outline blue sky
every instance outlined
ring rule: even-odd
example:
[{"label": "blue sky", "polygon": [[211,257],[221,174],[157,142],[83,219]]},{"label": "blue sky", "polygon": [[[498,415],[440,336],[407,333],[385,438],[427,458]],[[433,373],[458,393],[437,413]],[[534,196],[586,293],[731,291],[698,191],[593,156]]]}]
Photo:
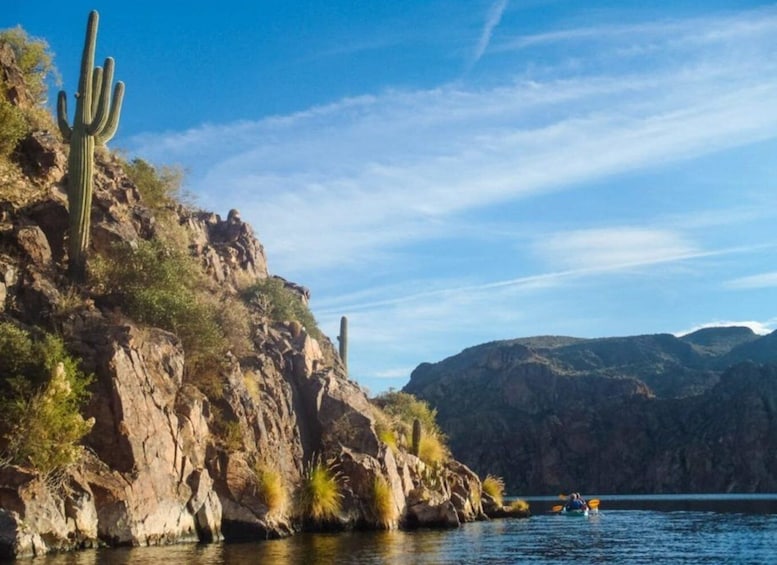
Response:
[{"label": "blue sky", "polygon": [[222,214],[237,207],[265,246],[270,271],[311,288],[313,311],[324,331],[335,338],[341,314],[349,317],[350,376],[374,392],[405,385],[413,368],[485,341],[543,334],[589,337],[687,331],[707,325],[745,322],[762,332],[777,328],[777,2],[717,1],[394,0],[218,2],[58,2],[7,0],[0,17],[0,28],[21,24],[31,35],[48,39],[69,95],[73,93],[87,13],[95,7],[101,14],[97,56],[116,58],[116,77],[128,85],[121,124],[111,145],[158,164],[181,164],[200,206]]}]

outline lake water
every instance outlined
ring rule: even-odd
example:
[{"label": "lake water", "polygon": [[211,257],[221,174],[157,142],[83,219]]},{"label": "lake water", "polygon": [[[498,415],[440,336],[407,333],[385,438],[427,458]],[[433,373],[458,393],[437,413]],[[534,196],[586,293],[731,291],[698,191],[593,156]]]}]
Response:
[{"label": "lake water", "polygon": [[33,565],[151,564],[178,565],[198,563],[217,564],[260,563],[275,564],[355,564],[542,563],[617,563],[628,564],[651,563],[777,564],[777,495],[734,496],[730,495],[674,496],[590,496],[601,500],[600,513],[586,518],[557,515],[548,511],[560,501],[550,498],[528,498],[534,515],[527,519],[507,519],[467,524],[456,530],[424,530],[408,532],[366,532],[331,534],[304,534],[281,540],[236,544],[184,545],[146,548],[93,550],[30,560]]}]

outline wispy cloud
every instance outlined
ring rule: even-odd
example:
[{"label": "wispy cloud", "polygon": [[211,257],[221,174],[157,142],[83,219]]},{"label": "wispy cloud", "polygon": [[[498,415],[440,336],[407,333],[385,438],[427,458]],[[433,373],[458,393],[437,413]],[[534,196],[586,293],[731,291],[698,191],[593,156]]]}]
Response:
[{"label": "wispy cloud", "polygon": [[[745,11],[683,19],[664,19],[656,21],[576,27],[514,37],[506,37],[504,41],[491,48],[496,52],[526,49],[530,47],[577,42],[584,40],[598,43],[626,41],[633,53],[654,52],[659,49],[684,47],[719,46],[741,37],[748,37],[750,41],[762,38],[767,38],[777,30],[777,10],[772,6]],[[625,54],[627,50],[619,50],[619,54]]]},{"label": "wispy cloud", "polygon": [[745,290],[764,288],[777,288],[777,271],[775,271],[742,277],[730,280],[725,283],[725,286],[732,289]]},{"label": "wispy cloud", "polygon": [[484,296],[493,298],[495,292],[504,289],[531,292],[555,287],[567,281],[588,277],[630,272],[646,267],[687,262],[701,259],[748,253],[759,247],[745,246],[702,251],[675,234],[658,231],[625,228],[593,230],[547,235],[547,242],[539,245],[539,252],[552,263],[571,268],[527,276],[475,284],[455,285],[417,292],[403,293],[398,289],[391,294],[384,289],[376,289],[371,300],[369,294],[360,292],[356,295],[340,295],[331,301],[320,303],[317,311],[323,316],[339,316],[341,312],[377,311],[406,304],[416,308],[421,304],[434,303],[436,308],[445,308],[444,304],[455,304],[458,308],[464,301],[475,301]]},{"label": "wispy cloud", "polygon": [[484,91],[448,87],[422,92],[387,92],[382,95],[349,100],[288,117],[222,126],[212,126],[178,135],[138,138],[135,145],[139,153],[164,160],[180,160],[192,168],[192,189],[203,196],[205,205],[218,207],[222,201],[239,202],[243,216],[251,220],[282,270],[301,270],[369,261],[408,242],[437,237],[447,232],[446,220],[455,214],[504,201],[570,188],[593,179],[693,157],[777,135],[777,81],[777,73],[767,70],[742,82],[704,76],[682,77],[669,73],[650,77],[623,77],[508,85]]},{"label": "wispy cloud", "polygon": [[509,0],[496,0],[491,6],[487,14],[486,20],[480,36],[469,62],[468,69],[474,67],[484,54],[489,45],[494,30],[498,25],[507,6]]},{"label": "wispy cloud", "polygon": [[597,269],[620,268],[624,266],[649,264],[680,258],[699,256],[700,250],[680,234],[672,231],[630,227],[609,227],[556,233],[540,238],[535,244],[535,250],[549,263],[572,269]]}]

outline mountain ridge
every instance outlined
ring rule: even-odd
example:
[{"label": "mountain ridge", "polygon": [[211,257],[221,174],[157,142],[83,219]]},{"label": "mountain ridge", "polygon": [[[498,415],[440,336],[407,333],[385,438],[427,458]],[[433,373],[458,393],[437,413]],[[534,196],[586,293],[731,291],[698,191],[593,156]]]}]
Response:
[{"label": "mountain ridge", "polygon": [[[472,347],[438,362],[418,365],[404,390],[424,400],[437,410],[440,426],[448,436],[453,453],[477,472],[502,475],[514,494],[543,494],[576,489],[601,492],[682,492],[729,491],[760,492],[767,484],[777,488],[777,458],[769,453],[777,433],[777,420],[771,409],[777,405],[777,392],[771,381],[775,367],[754,362],[777,363],[777,331],[760,337],[747,327],[707,328],[681,336],[658,334],[593,339],[532,337],[497,341]],[[714,470],[694,460],[699,457],[712,458],[725,468],[739,468],[747,481],[737,481],[735,476],[716,477]],[[749,437],[744,421],[758,416],[757,437]],[[746,438],[741,448],[730,437]],[[716,441],[728,447],[716,452]],[[639,469],[651,469],[650,475],[640,475]],[[549,342],[553,347],[528,347]]]}]

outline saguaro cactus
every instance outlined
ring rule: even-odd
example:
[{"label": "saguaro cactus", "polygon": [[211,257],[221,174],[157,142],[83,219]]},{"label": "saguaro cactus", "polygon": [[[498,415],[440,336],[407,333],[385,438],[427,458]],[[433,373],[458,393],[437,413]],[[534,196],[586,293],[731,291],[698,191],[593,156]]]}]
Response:
[{"label": "saguaro cactus", "polygon": [[342,361],[347,371],[348,333],[348,321],[346,316],[342,316],[340,323],[340,334],[337,338],[339,342],[339,354]]},{"label": "saguaro cactus", "polygon": [[89,15],[82,58],[73,125],[68,125],[67,98],[65,91],[59,91],[57,108],[58,124],[65,141],[71,145],[68,164],[69,244],[69,259],[68,272],[72,279],[81,281],[85,278],[87,249],[89,244],[90,216],[93,186],[94,154],[95,146],[102,145],[112,138],[117,130],[124,91],[124,83],[117,82],[111,99],[111,85],[113,81],[114,63],[113,58],[107,57],[103,67],[94,67],[95,49],[99,14],[93,10]]},{"label": "saguaro cactus", "polygon": [[419,456],[420,451],[421,433],[422,435],[421,423],[418,418],[415,418],[413,422],[412,432],[411,455]]}]

